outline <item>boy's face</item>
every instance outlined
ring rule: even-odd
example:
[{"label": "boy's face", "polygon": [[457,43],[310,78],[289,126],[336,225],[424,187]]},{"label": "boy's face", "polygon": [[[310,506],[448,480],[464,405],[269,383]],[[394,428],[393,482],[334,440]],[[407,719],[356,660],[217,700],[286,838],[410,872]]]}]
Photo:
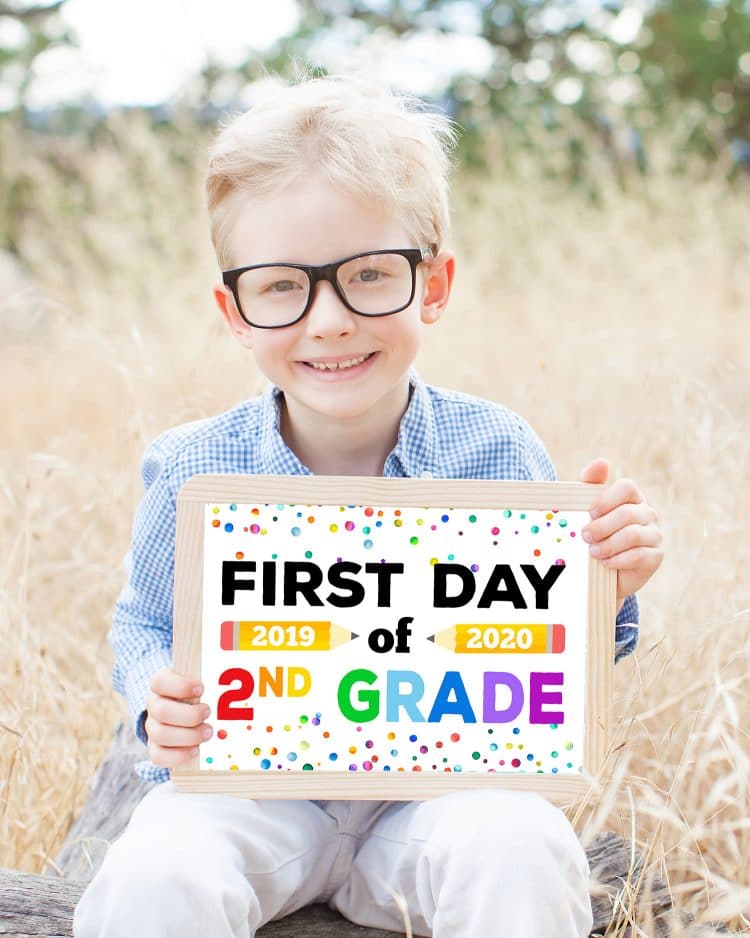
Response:
[{"label": "boy's face", "polygon": [[[284,392],[290,421],[306,420],[315,427],[321,418],[343,422],[368,420],[368,426],[388,428],[401,417],[408,401],[408,371],[419,351],[422,325],[435,322],[448,299],[453,273],[453,257],[447,252],[418,266],[415,297],[409,306],[396,314],[370,318],[352,312],[342,303],[330,282],[317,283],[309,311],[298,323],[269,330],[250,326],[240,317],[230,290],[222,284],[213,288],[216,301],[233,334],[244,347],[252,349],[261,372]],[[238,197],[228,245],[232,267],[280,262],[322,266],[367,251],[421,247],[401,223],[327,182],[313,177],[266,197]],[[351,365],[333,370],[320,366],[353,361]],[[251,310],[243,310],[251,320]]]}]

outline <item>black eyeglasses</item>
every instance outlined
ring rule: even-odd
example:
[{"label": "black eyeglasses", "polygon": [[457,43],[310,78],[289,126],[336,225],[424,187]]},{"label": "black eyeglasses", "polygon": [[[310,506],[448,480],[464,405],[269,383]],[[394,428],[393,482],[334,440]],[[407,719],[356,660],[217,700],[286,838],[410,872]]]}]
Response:
[{"label": "black eyeglasses", "polygon": [[417,266],[434,255],[429,249],[410,248],[372,251],[351,256],[327,265],[317,266],[278,263],[247,266],[222,272],[223,281],[231,290],[239,312],[245,322],[254,327],[269,329],[292,325],[304,317],[311,307],[316,284],[323,280],[330,282],[341,301],[350,311],[363,316],[376,317],[391,315],[405,309],[414,300]]}]

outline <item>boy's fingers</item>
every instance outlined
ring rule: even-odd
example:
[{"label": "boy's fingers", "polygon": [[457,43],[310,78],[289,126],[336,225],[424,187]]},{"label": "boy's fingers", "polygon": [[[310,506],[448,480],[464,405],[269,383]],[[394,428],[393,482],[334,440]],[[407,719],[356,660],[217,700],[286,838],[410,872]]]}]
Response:
[{"label": "boy's fingers", "polygon": [[146,732],[149,742],[164,748],[194,747],[207,740],[212,735],[213,731],[211,727],[207,725],[193,728],[185,728],[162,724],[157,721],[147,719],[145,726]]},{"label": "boy's fingers", "polygon": [[157,744],[149,744],[148,751],[150,761],[158,767],[171,769],[190,760],[198,755],[199,751],[197,747],[171,748],[166,748],[162,747]]},{"label": "boy's fingers", "polygon": [[178,674],[170,668],[165,668],[152,675],[149,684],[151,690],[158,695],[179,700],[197,697],[203,693],[201,682],[191,677]]},{"label": "boy's fingers", "polygon": [[621,575],[626,572],[638,571],[638,583],[625,589],[622,595],[628,595],[638,589],[661,565],[663,558],[663,549],[659,546],[652,547],[640,546],[623,551],[603,560],[602,563],[608,568],[617,570]]},{"label": "boy's fingers", "polygon": [[153,694],[149,698],[147,704],[148,715],[160,723],[183,727],[194,727],[199,725],[209,716],[210,708],[205,704],[194,704],[184,703]]},{"label": "boy's fingers", "polygon": [[604,515],[623,504],[638,504],[644,501],[643,495],[637,485],[631,480],[626,478],[618,480],[602,492],[593,502],[589,510],[592,520]]},{"label": "boy's fingers", "polygon": [[636,504],[629,504],[621,505],[598,519],[587,524],[582,530],[582,537],[589,543],[596,543],[631,524],[646,526],[656,526],[657,520],[656,514],[652,508],[644,502]]},{"label": "boy's fingers", "polygon": [[639,524],[632,524],[618,530],[613,535],[598,542],[590,548],[591,555],[599,559],[605,559],[612,558],[626,551],[639,548],[653,548],[660,547],[662,539],[659,530],[653,526],[646,526]]}]

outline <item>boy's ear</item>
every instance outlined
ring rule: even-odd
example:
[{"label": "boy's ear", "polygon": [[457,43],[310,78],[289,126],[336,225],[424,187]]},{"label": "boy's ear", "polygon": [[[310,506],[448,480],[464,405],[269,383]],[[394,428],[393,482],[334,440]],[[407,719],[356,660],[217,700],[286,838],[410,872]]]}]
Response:
[{"label": "boy's ear", "polygon": [[238,342],[245,348],[250,349],[252,345],[252,329],[242,318],[238,310],[230,289],[222,283],[216,283],[213,288],[214,299],[230,331]]},{"label": "boy's ear", "polygon": [[436,322],[449,300],[455,272],[455,255],[449,251],[442,251],[431,261],[425,265],[426,277],[421,307],[421,318],[423,323],[428,324]]}]

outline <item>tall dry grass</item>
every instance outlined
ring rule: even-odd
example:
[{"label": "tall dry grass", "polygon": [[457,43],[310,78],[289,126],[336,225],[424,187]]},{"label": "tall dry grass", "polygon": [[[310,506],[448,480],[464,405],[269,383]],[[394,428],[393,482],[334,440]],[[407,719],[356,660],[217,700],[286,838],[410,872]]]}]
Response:
[{"label": "tall dry grass", "polygon": [[[747,190],[711,177],[679,178],[657,173],[624,193],[602,179],[600,206],[540,177],[526,155],[509,171],[456,181],[454,221],[459,274],[450,310],[439,327],[427,330],[420,368],[426,379],[502,401],[525,415],[545,440],[562,477],[574,479],[590,457],[606,455],[616,474],[635,477],[662,518],[667,559],[642,594],[642,634],[637,654],[616,667],[616,735],[611,780],[573,815],[584,840],[600,829],[617,829],[646,852],[649,872],[667,878],[678,905],[705,919],[725,919],[738,934],[750,928],[750,694],[750,484],[750,369],[750,280]],[[180,153],[170,155],[165,134],[133,120],[84,148],[70,140],[35,144],[6,128],[2,135],[3,173],[26,178],[25,202],[13,235],[43,292],[6,290],[0,301],[3,332],[0,367],[4,419],[1,469],[0,636],[0,865],[39,872],[56,852],[124,708],[110,689],[111,653],[105,640],[112,606],[123,581],[122,561],[140,488],[137,465],[146,443],[166,426],[220,411],[263,386],[251,359],[222,330],[209,293],[216,272],[208,243],[200,186],[204,139],[186,126]]]}]

